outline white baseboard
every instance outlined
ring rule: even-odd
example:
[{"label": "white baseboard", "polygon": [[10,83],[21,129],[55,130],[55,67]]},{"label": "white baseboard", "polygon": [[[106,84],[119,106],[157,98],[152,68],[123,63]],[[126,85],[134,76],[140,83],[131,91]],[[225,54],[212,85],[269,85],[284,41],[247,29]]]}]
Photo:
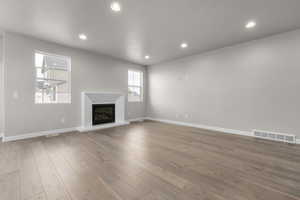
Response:
[{"label": "white baseboard", "polygon": [[132,122],[141,122],[145,120],[145,117],[141,117],[141,118],[130,119],[127,121]]},{"label": "white baseboard", "polygon": [[3,142],[14,141],[19,140],[32,138],[36,137],[45,136],[56,135],[58,134],[70,132],[77,131],[77,128],[68,128],[64,129],[57,129],[53,130],[45,131],[38,132],[25,134],[13,136],[3,136],[2,140]]},{"label": "white baseboard", "polygon": [[121,122],[106,124],[97,126],[87,127],[79,127],[76,129],[80,132],[85,132],[98,130],[110,128],[120,126],[127,125],[131,123],[126,121],[125,122]]},{"label": "white baseboard", "polygon": [[43,136],[55,136],[55,135],[64,133],[77,131],[84,132],[102,129],[114,127],[118,126],[127,125],[130,123],[128,122],[123,122],[119,123],[109,124],[104,125],[87,128],[77,127],[62,129],[58,129],[45,131],[30,133],[20,135],[12,136],[4,136],[4,134],[2,135],[0,135],[0,139],[2,137],[2,141],[5,142],[14,141],[19,140],[26,139]]},{"label": "white baseboard", "polygon": [[[238,135],[253,137],[255,137],[253,133],[249,131],[245,131],[230,129],[217,127],[204,125],[183,122],[171,120],[162,119],[154,118],[153,118],[148,117],[144,119],[155,121],[172,124],[177,125],[192,127],[197,128],[213,131],[219,132],[222,133],[226,133]],[[300,138],[297,138],[296,140],[296,144],[300,144]]]},{"label": "white baseboard", "polygon": [[197,128],[214,131],[224,133],[234,134],[238,135],[249,136],[253,136],[253,133],[248,131],[244,131],[231,129],[217,127],[204,125],[197,124],[184,122],[177,121],[171,120],[162,119],[152,118],[147,117],[146,119],[150,120],[155,121],[172,124],[191,127]]},{"label": "white baseboard", "polygon": [[[43,136],[48,136],[60,134],[64,133],[77,131],[84,132],[114,127],[118,126],[127,125],[131,122],[149,120],[155,121],[172,124],[191,127],[197,128],[214,131],[222,133],[226,133],[240,135],[254,137],[253,133],[248,131],[244,131],[231,129],[217,127],[211,126],[202,125],[191,123],[182,122],[170,120],[145,117],[146,118],[142,118],[132,119],[127,122],[112,124],[108,124],[104,126],[92,127],[88,129],[87,128],[83,129],[82,127],[76,127],[72,128],[60,129],[45,131],[38,132],[25,134],[14,136],[7,136],[7,137],[2,133],[0,133],[0,139],[2,136],[2,141],[4,142],[20,140]],[[296,144],[300,144],[300,138],[296,138]]]}]

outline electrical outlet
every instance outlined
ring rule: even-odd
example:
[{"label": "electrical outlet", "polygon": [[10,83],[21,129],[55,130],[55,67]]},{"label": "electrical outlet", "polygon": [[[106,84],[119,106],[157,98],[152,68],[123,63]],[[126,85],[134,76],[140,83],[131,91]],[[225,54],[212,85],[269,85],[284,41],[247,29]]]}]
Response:
[{"label": "electrical outlet", "polygon": [[65,118],[63,116],[60,121],[61,121],[62,124],[66,123],[65,122]]},{"label": "electrical outlet", "polygon": [[176,118],[179,118],[181,116],[178,114],[176,114]]},{"label": "electrical outlet", "polygon": [[185,114],[184,116],[186,119],[189,118],[189,114]]}]

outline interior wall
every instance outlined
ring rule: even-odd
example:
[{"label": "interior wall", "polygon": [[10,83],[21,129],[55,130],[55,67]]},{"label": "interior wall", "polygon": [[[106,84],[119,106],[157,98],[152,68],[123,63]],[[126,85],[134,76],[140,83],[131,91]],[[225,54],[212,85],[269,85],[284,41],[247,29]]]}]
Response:
[{"label": "interior wall", "polygon": [[235,46],[222,49],[204,54],[191,56],[186,58],[148,67],[148,101],[147,112],[149,117],[185,122],[203,125],[247,131],[258,129],[295,134],[300,138],[300,77],[300,30],[295,31]]},{"label": "interior wall", "polygon": [[3,37],[4,36],[0,35],[0,135],[4,134],[3,133],[3,127],[4,119],[3,121],[4,111],[4,107],[3,102],[4,104],[3,87],[4,82],[3,79],[3,72],[4,74],[3,69]]},{"label": "interior wall", "polygon": [[[103,56],[86,51],[75,49],[52,43],[43,41],[14,33],[6,33],[5,40],[5,68],[6,72],[5,99],[5,136],[14,136],[23,134],[56,129],[72,128],[80,126],[80,106],[81,92],[85,91],[114,92],[121,92],[127,95],[128,69],[138,69],[145,72],[145,67],[114,59],[107,56]],[[71,78],[72,104],[34,104],[35,82],[34,53],[37,50],[71,57],[72,67]],[[129,113],[125,119],[131,119],[145,116],[145,102],[141,103],[128,103],[126,107]]]}]

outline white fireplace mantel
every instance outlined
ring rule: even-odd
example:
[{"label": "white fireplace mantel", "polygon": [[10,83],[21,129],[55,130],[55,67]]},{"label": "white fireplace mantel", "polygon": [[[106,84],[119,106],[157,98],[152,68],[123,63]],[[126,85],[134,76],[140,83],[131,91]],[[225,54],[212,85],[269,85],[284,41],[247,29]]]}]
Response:
[{"label": "white fireplace mantel", "polygon": [[[120,93],[97,92],[82,92],[81,97],[81,125],[82,126],[77,129],[81,132],[83,132],[107,128],[118,126],[129,124],[129,122],[125,121],[125,98],[124,94]],[[95,104],[115,104],[115,123],[104,124],[93,126],[92,123],[92,105]]]}]

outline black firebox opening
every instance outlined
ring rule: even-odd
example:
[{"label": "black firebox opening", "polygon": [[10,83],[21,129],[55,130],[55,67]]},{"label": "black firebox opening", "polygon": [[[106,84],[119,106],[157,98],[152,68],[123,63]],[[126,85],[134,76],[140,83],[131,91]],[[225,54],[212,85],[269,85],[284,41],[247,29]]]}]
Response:
[{"label": "black firebox opening", "polygon": [[115,104],[93,104],[92,107],[92,124],[95,125],[103,124],[108,123],[114,123],[115,121]]}]

